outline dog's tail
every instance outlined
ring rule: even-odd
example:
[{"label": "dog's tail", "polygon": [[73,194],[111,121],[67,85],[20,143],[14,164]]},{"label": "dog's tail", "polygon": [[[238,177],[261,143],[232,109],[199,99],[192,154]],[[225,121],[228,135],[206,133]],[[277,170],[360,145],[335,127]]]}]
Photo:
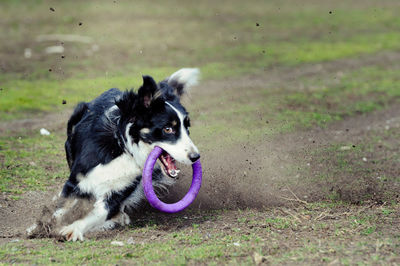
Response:
[{"label": "dog's tail", "polygon": [[174,73],[169,77],[165,79],[166,82],[175,89],[177,94],[180,96],[186,92],[192,87],[198,84],[198,82],[200,78],[200,70],[197,68],[183,68]]},{"label": "dog's tail", "polygon": [[75,108],[75,109],[67,124],[67,139],[65,143],[65,147],[67,160],[70,170],[72,166],[72,164],[74,159],[72,155],[71,145],[71,141],[74,127],[80,122],[83,116],[88,109],[88,103],[84,102],[80,102]]}]

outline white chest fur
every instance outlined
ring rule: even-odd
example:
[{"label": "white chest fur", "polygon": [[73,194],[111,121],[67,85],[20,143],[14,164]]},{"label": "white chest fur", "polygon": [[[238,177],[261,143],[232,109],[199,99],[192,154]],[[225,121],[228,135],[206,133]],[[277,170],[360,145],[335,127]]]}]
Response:
[{"label": "white chest fur", "polygon": [[90,193],[94,195],[97,199],[111,193],[116,191],[120,191],[126,188],[137,176],[141,175],[141,170],[136,163],[133,157],[127,153],[123,153],[123,154],[116,158],[112,161],[105,165],[100,164],[91,170],[86,176],[78,175],[79,182],[78,186],[82,192]]}]

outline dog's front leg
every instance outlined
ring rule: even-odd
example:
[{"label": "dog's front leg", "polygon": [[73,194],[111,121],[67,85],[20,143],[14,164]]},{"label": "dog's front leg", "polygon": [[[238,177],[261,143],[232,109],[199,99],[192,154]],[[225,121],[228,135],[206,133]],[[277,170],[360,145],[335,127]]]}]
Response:
[{"label": "dog's front leg", "polygon": [[93,228],[103,224],[106,220],[108,215],[108,211],[105,206],[104,200],[100,198],[94,205],[94,209],[82,219],[76,221],[69,225],[64,227],[60,230],[60,234],[65,237],[69,241],[74,241],[79,240],[83,241],[84,237],[83,238],[84,234]]}]

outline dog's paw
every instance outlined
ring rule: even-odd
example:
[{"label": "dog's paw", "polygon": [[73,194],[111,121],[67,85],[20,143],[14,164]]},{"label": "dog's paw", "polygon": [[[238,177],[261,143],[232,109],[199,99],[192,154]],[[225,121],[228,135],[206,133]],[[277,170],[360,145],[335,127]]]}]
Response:
[{"label": "dog's paw", "polygon": [[89,230],[89,232],[100,232],[107,231],[113,229],[118,225],[115,221],[111,220],[109,220],[107,221],[101,225],[95,227]]},{"label": "dog's paw", "polygon": [[80,229],[78,224],[74,223],[73,224],[66,226],[65,226],[61,229],[59,233],[68,241],[75,241],[79,240],[82,241],[84,240],[83,235],[83,234]]},{"label": "dog's paw", "polygon": [[129,215],[123,211],[122,210],[119,214],[112,218],[113,221],[121,226],[125,226],[130,224],[131,222]]},{"label": "dog's paw", "polygon": [[129,215],[124,212],[121,212],[120,223],[122,226],[129,225],[131,222]]}]

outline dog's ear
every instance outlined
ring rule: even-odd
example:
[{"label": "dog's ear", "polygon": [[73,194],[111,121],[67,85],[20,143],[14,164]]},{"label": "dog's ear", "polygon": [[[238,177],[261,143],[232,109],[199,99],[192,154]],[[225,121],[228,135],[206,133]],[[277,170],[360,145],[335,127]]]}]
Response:
[{"label": "dog's ear", "polygon": [[143,76],[143,85],[139,88],[138,93],[140,104],[146,108],[149,108],[152,103],[153,102],[162,95],[162,94],[153,78],[149,76]]},{"label": "dog's ear", "polygon": [[193,86],[197,85],[200,77],[200,73],[199,69],[195,68],[182,68],[164,80],[168,83],[168,85],[174,89],[174,94],[175,94],[180,97],[182,95],[186,92]]},{"label": "dog's ear", "polygon": [[134,113],[135,106],[137,101],[137,95],[131,90],[126,90],[122,95],[115,103],[120,110],[122,115],[129,116],[133,115]]}]

